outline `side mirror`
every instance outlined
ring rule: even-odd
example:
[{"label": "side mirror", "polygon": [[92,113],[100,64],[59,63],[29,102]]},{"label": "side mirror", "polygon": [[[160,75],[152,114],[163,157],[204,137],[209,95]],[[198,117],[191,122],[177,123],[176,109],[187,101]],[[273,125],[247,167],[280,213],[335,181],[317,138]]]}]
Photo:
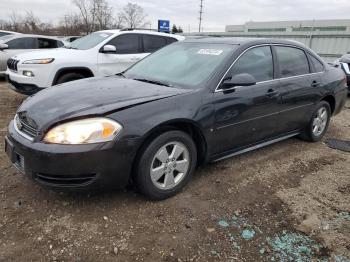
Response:
[{"label": "side mirror", "polygon": [[9,48],[9,46],[8,45],[4,43],[0,43],[0,50],[2,51]]},{"label": "side mirror", "polygon": [[252,75],[245,73],[241,73],[243,74],[238,74],[230,78],[228,78],[222,82],[222,88],[226,89],[227,88],[231,88],[237,86],[248,86],[255,85],[257,81],[256,80]]},{"label": "side mirror", "polygon": [[107,45],[103,46],[103,47],[101,51],[102,53],[111,54],[115,54],[117,51],[116,47],[112,45]]}]

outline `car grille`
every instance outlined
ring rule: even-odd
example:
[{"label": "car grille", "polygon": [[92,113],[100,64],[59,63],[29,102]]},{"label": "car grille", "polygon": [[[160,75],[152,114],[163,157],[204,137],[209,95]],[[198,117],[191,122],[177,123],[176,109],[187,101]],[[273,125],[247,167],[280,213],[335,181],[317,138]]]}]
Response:
[{"label": "car grille", "polygon": [[17,72],[18,70],[18,66],[19,60],[17,60],[10,58],[12,59],[8,59],[7,64],[7,65],[10,70],[15,71]]},{"label": "car grille", "polygon": [[63,187],[68,186],[82,186],[86,185],[90,183],[95,179],[96,175],[97,174],[92,174],[70,175],[53,175],[47,174],[37,173],[34,175],[34,179],[38,182],[46,185],[53,186],[59,186]]},{"label": "car grille", "polygon": [[39,133],[35,123],[34,122],[34,121],[22,115],[22,116],[17,114],[15,117],[15,124],[14,122],[17,131],[23,136],[31,140],[33,140],[37,135],[38,137]]}]

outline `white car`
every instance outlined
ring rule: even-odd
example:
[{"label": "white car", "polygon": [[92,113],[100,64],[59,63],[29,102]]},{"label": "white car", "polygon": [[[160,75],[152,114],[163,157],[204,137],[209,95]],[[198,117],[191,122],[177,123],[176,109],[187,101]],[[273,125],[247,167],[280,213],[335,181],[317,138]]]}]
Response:
[{"label": "white car", "polygon": [[14,56],[25,52],[45,50],[50,49],[62,47],[65,46],[63,42],[57,39],[52,37],[39,35],[21,34],[10,34],[0,37],[0,75],[5,74],[8,59]]},{"label": "white car", "polygon": [[45,88],[62,83],[84,78],[96,76],[106,76],[116,74],[125,70],[135,63],[151,53],[171,43],[184,40],[183,36],[174,35],[143,30],[105,30],[96,32],[72,42],[69,47],[46,51],[26,53],[16,56],[8,61],[7,77],[11,89],[23,94],[31,95]]},{"label": "white car", "polygon": [[0,30],[0,37],[2,37],[8,35],[16,35],[21,34],[16,32],[10,31]]}]

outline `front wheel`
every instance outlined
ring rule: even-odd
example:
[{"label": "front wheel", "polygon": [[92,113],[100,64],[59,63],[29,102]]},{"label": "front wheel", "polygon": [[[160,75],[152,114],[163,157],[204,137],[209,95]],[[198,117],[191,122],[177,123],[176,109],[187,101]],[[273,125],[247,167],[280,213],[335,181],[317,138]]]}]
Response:
[{"label": "front wheel", "polygon": [[330,121],[331,115],[331,111],[329,103],[325,101],[321,101],[316,108],[308,125],[301,135],[299,136],[303,139],[307,141],[313,142],[317,142],[321,140],[325,134],[327,132]]},{"label": "front wheel", "polygon": [[58,86],[58,84],[62,84],[64,83],[73,81],[78,80],[85,78],[85,76],[79,73],[67,73],[59,77],[56,83]]},{"label": "front wheel", "polygon": [[197,152],[196,147],[191,137],[187,134],[181,131],[168,131],[157,137],[147,145],[142,152],[139,159],[136,172],[136,180],[137,186],[140,191],[151,199],[156,200],[160,200],[168,198],[176,194],[187,184],[195,170],[197,161]]}]

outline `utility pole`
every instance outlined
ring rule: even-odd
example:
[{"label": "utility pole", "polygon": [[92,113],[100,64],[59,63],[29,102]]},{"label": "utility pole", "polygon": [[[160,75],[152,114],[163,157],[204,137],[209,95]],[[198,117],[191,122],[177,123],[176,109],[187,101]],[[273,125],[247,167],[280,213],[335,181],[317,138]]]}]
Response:
[{"label": "utility pole", "polygon": [[201,32],[202,24],[203,16],[202,18],[203,12],[203,0],[200,0],[200,8],[199,15],[200,13],[199,20],[199,32]]}]

